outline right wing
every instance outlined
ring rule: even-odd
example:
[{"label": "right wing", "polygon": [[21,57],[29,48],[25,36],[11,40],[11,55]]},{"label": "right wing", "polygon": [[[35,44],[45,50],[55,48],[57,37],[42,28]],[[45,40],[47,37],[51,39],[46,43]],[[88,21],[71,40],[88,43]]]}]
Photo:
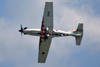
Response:
[{"label": "right wing", "polygon": [[38,62],[39,63],[45,63],[49,50],[50,45],[52,40],[52,37],[49,37],[45,42],[43,37],[40,37],[40,44],[38,45],[40,45],[39,49]]}]

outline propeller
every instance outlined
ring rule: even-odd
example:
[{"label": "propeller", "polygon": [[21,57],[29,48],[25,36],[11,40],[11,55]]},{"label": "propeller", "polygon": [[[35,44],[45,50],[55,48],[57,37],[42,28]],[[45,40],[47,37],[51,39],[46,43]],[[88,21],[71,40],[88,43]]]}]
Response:
[{"label": "propeller", "polygon": [[22,36],[23,30],[24,30],[22,26],[22,24],[20,25],[21,29],[18,31],[21,32],[21,36]]}]

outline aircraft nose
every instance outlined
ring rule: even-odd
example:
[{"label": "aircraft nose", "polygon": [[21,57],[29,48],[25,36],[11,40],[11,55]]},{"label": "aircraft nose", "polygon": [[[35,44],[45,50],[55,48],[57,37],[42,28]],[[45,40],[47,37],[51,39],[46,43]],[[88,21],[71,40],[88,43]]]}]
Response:
[{"label": "aircraft nose", "polygon": [[19,32],[22,32],[22,30],[19,30]]}]

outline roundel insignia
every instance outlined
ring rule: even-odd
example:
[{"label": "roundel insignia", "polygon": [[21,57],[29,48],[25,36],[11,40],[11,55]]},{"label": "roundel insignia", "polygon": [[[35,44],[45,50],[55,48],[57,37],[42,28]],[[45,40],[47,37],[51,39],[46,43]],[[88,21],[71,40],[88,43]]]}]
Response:
[{"label": "roundel insignia", "polygon": [[44,53],[46,52],[42,52],[42,55],[46,54]]}]

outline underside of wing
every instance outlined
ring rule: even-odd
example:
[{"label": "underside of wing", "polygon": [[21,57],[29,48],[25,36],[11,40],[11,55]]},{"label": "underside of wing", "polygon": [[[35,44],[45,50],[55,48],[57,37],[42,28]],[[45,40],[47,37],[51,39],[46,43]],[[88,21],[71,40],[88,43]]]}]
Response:
[{"label": "underside of wing", "polygon": [[46,28],[44,27],[48,27],[49,28],[49,32],[52,33],[53,31],[53,2],[46,2],[45,5],[45,7],[43,16],[41,29],[42,31]]},{"label": "underside of wing", "polygon": [[38,62],[39,63],[45,63],[49,50],[52,38],[53,37],[50,37],[47,39],[45,41],[43,37],[40,37],[40,42],[39,46],[40,44],[39,49]]},{"label": "underside of wing", "polygon": [[41,29],[40,38],[39,49],[38,62],[39,63],[45,63],[49,50],[52,38],[53,28],[53,2],[46,2],[45,5],[44,13],[42,21]]}]

